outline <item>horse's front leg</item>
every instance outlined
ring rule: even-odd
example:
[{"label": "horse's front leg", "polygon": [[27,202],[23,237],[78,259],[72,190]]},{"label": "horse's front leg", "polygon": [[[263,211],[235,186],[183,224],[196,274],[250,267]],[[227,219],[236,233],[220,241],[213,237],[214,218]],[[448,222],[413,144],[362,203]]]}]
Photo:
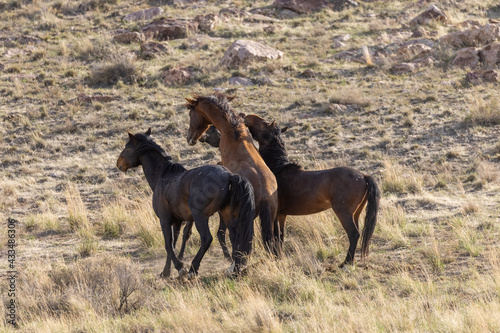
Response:
[{"label": "horse's front leg", "polygon": [[[165,278],[170,276],[171,269],[171,256],[167,254],[167,257],[165,266],[163,271],[160,275]],[[172,226],[173,234],[173,244],[174,252],[176,245],[177,241],[180,231],[181,224],[177,223]],[[182,261],[182,257],[180,253],[178,257],[180,261],[181,259]]]},{"label": "horse's front leg", "polygon": [[160,217],[160,221],[165,243],[165,247],[167,254],[167,261],[163,271],[160,277],[166,277],[169,275],[163,275],[170,272],[170,266],[169,259],[171,258],[175,268],[179,271],[179,278],[184,276],[188,273],[183,267],[183,263],[179,260],[175,254],[173,247],[173,232],[172,227],[175,223],[171,217],[167,215]]}]

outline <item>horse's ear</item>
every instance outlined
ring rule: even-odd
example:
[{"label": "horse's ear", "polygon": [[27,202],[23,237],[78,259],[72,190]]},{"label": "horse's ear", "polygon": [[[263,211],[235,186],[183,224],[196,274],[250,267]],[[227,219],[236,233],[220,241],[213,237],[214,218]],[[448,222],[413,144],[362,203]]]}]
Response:
[{"label": "horse's ear", "polygon": [[281,133],[283,133],[287,131],[288,129],[287,125],[286,127],[285,127],[281,129]]},{"label": "horse's ear", "polygon": [[274,120],[270,123],[269,127],[274,128],[276,127],[276,124]]},{"label": "horse's ear", "polygon": [[133,134],[129,131],[128,130],[128,134],[131,141],[135,141],[135,138],[134,134]]},{"label": "horse's ear", "polygon": [[151,128],[149,128],[145,133],[146,136],[150,136],[151,134]]},{"label": "horse's ear", "polygon": [[185,98],[187,102],[186,106],[195,106],[196,104],[196,100],[188,98]]},{"label": "horse's ear", "polygon": [[244,119],[245,119],[247,115],[244,113],[239,113],[239,116]]}]

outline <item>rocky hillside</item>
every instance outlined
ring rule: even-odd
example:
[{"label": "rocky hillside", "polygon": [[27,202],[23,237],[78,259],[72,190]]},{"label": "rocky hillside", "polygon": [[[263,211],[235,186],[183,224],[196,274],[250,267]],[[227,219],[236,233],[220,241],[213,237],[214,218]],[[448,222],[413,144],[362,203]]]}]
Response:
[{"label": "rocky hillside", "polygon": [[[28,0],[0,2],[0,219],[16,219],[16,317],[22,331],[135,332],[200,331],[499,331],[500,283],[500,97],[499,92],[500,38],[500,6],[493,0],[442,1],[434,4],[426,1],[280,0],[271,1],[115,0]],[[189,168],[219,162],[219,151],[205,144],[189,146],[185,139],[189,121],[184,98],[218,91],[237,96],[232,105],[236,112],[254,113],[290,128],[284,136],[290,158],[310,170],[346,165],[373,175],[382,191],[381,210],[368,261],[343,270],[337,268],[344,258],[349,240],[332,211],[306,217],[289,217],[284,258],[277,262],[267,257],[258,239],[248,275],[235,281],[223,276],[228,265],[216,240],[200,265],[200,277],[190,282],[158,278],[166,256],[159,224],[150,206],[151,193],[140,168],[121,174],[115,163],[128,138],[126,131],[143,132],[151,126],[154,139],[177,161]],[[199,238],[195,230],[184,261],[190,263],[199,246]],[[7,222],[0,233],[0,252],[9,251]],[[8,312],[7,281],[2,279],[3,314]],[[1,256],[2,278],[10,268],[6,256]],[[215,217],[211,223],[214,236],[218,225]],[[4,318],[2,330],[12,329]]]}]

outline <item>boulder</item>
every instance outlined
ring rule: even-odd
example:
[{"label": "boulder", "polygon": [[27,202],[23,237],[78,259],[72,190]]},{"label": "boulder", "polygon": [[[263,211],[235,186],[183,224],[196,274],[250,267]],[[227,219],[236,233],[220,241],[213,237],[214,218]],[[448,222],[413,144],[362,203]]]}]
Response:
[{"label": "boulder", "polygon": [[141,47],[140,56],[143,59],[150,59],[154,58],[158,55],[165,54],[167,54],[172,51],[165,45],[160,43],[154,42],[148,42],[144,43],[141,43]]},{"label": "boulder", "polygon": [[139,43],[143,41],[144,40],[144,36],[140,33],[138,32],[134,32],[123,29],[119,29],[114,33],[113,38],[113,40],[119,43],[126,44],[135,43]]},{"label": "boulder", "polygon": [[129,22],[133,22],[143,20],[150,20],[156,17],[161,15],[164,11],[162,8],[156,7],[152,7],[154,8],[150,8],[131,13],[127,15],[123,18],[123,20]]},{"label": "boulder", "polygon": [[453,32],[440,38],[440,42],[451,46],[456,48],[485,45],[491,43],[500,39],[500,26],[493,24],[489,24],[482,26],[473,26],[469,29],[460,31]]},{"label": "boulder", "polygon": [[165,85],[170,86],[174,86],[183,85],[188,82],[192,78],[192,74],[190,70],[187,68],[174,68],[166,71],[161,75],[162,81]]},{"label": "boulder", "polygon": [[154,21],[143,27],[141,30],[147,40],[155,38],[160,41],[176,39],[185,38],[187,37],[189,33],[196,32],[198,29],[198,22],[190,20],[182,19],[161,19],[163,20]]},{"label": "boulder", "polygon": [[253,62],[257,62],[270,60],[281,59],[283,56],[283,52],[266,45],[250,40],[238,40],[231,45],[226,51],[222,60],[221,61],[221,65],[228,67],[235,67],[248,65]]},{"label": "boulder", "polygon": [[449,20],[445,13],[438,8],[437,6],[433,5],[431,5],[428,9],[423,12],[409,22],[409,25],[413,27],[417,27],[421,25],[426,25],[434,21],[445,23],[449,22]]},{"label": "boulder", "polygon": [[468,47],[470,48],[465,48],[460,50],[455,57],[451,63],[452,66],[462,67],[475,68],[479,62],[479,52],[476,48],[472,47]]},{"label": "boulder", "polygon": [[484,47],[479,51],[479,55],[480,59],[483,64],[484,69],[488,70],[493,69],[495,69],[498,63],[499,65],[500,61],[500,42],[495,42]]},{"label": "boulder", "polygon": [[476,71],[472,71],[468,73],[467,74],[465,79],[466,83],[473,85],[477,85],[481,84],[485,82],[495,83],[499,82],[498,77],[498,72],[494,70],[478,70]]},{"label": "boulder", "polygon": [[219,21],[219,16],[215,14],[208,14],[206,15],[197,15],[194,19],[194,21],[198,22],[198,26],[201,31],[208,32],[214,29],[217,24]]}]

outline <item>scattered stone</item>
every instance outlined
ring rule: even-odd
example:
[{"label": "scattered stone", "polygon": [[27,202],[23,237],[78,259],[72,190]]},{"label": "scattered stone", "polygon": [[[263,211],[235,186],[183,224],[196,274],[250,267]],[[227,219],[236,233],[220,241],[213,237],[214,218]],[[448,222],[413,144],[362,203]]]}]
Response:
[{"label": "scattered stone", "polygon": [[266,45],[250,40],[238,40],[231,45],[225,53],[223,58],[221,61],[221,65],[229,67],[235,67],[247,65],[253,62],[280,59],[283,57],[283,52]]},{"label": "scattered stone", "polygon": [[4,70],[5,66],[4,64],[0,63],[0,71]]},{"label": "scattered stone", "polygon": [[300,74],[298,75],[301,77],[308,78],[312,78],[316,77],[316,73],[310,69],[308,69],[304,71]]},{"label": "scattered stone", "polygon": [[333,43],[332,48],[336,49],[337,48],[341,48],[346,46],[346,44],[338,40],[334,40]]},{"label": "scattered stone", "polygon": [[144,35],[147,40],[155,38],[160,41],[170,40],[175,39],[186,38],[189,33],[196,32],[198,29],[198,22],[190,20],[182,19],[161,19],[163,20],[154,21],[147,25],[142,28],[141,31]]},{"label": "scattered stone", "polygon": [[422,67],[424,67],[432,65],[435,61],[435,59],[431,56],[427,56],[425,57],[419,58],[407,63],[403,63],[396,65],[391,68],[391,72],[395,75],[399,75],[411,73]]},{"label": "scattered stone", "polygon": [[259,14],[251,14],[251,15],[244,17],[243,20],[244,22],[255,23],[272,23],[279,22],[279,20],[277,19],[266,16]]},{"label": "scattered stone", "polygon": [[94,94],[96,95],[87,95],[82,93],[78,95],[77,100],[81,102],[87,103],[98,102],[105,103],[121,99],[118,96],[108,95]]},{"label": "scattered stone", "polygon": [[227,21],[232,18],[234,18],[239,19],[250,15],[250,13],[246,11],[238,9],[238,8],[231,7],[229,8],[224,8],[219,11],[219,16],[222,20]]},{"label": "scattered stone", "polygon": [[429,33],[423,27],[419,27],[419,28],[415,30],[411,36],[411,38],[425,38],[429,36]]},{"label": "scattered stone", "polygon": [[410,44],[401,46],[400,48],[396,50],[396,55],[405,58],[403,59],[408,59],[416,57],[421,57],[426,56],[432,53],[432,48],[424,44],[418,43],[413,43],[415,44]]},{"label": "scattered stone", "polygon": [[347,111],[347,106],[342,104],[338,104],[334,103],[335,104],[330,104],[330,106],[331,110],[342,113]]},{"label": "scattered stone", "polygon": [[441,42],[457,48],[463,47],[478,46],[489,44],[500,39],[500,26],[492,24],[488,24],[483,26],[474,26],[469,29],[465,30],[459,31],[454,32],[442,37],[439,41]]},{"label": "scattered stone", "polygon": [[470,48],[465,48],[460,50],[455,57],[451,63],[452,66],[463,67],[463,68],[467,67],[472,69],[476,67],[478,64],[480,59],[479,56],[479,52],[476,48],[472,47],[468,47]]},{"label": "scattered stone", "polygon": [[411,63],[402,63],[392,67],[391,70],[392,74],[397,75],[401,75],[411,73],[415,71],[417,69],[416,68],[415,64]]},{"label": "scattered stone", "polygon": [[187,68],[174,68],[164,72],[161,76],[162,80],[163,83],[168,86],[174,86],[183,85],[188,82],[192,78],[192,74],[190,70]]},{"label": "scattered stone", "polygon": [[229,79],[229,83],[230,85],[247,86],[253,86],[255,85],[251,79],[243,77],[232,77]]},{"label": "scattered stone", "polygon": [[219,21],[219,16],[215,14],[208,14],[206,15],[197,15],[194,19],[194,21],[198,22],[199,29],[202,31],[207,32],[213,30],[218,23]]},{"label": "scattered stone", "polygon": [[327,8],[332,9],[336,11],[341,11],[347,8],[352,7],[356,7],[360,4],[353,0],[332,0],[328,1],[324,0],[275,0],[272,5],[273,7],[284,10],[289,10],[301,14],[309,13]]},{"label": "scattered stone", "polygon": [[500,62],[500,42],[495,42],[493,43],[488,45],[484,47],[479,51],[479,55],[480,59],[483,64],[484,69],[488,70],[496,68],[497,64],[499,64]]},{"label": "scattered stone", "polygon": [[263,28],[263,31],[268,34],[274,34],[276,31],[276,27],[272,25],[268,26],[267,26]]},{"label": "scattered stone", "polygon": [[281,9],[278,15],[281,19],[293,19],[299,16],[299,14],[291,10],[287,9]]},{"label": "scattered stone", "polygon": [[267,85],[271,86],[274,85],[274,81],[272,79],[265,75],[261,73],[259,76],[255,77],[253,81],[257,84],[260,85]]},{"label": "scattered stone", "polygon": [[341,48],[346,46],[345,42],[351,39],[349,34],[342,34],[344,35],[339,35],[334,37],[333,42],[333,48]]},{"label": "scattered stone", "polygon": [[123,18],[123,20],[129,22],[133,22],[143,20],[150,20],[156,17],[161,15],[164,11],[162,8],[157,7],[153,7],[153,8],[146,9],[131,13],[127,15]]},{"label": "scattered stone", "polygon": [[498,77],[498,72],[494,70],[480,70],[476,71],[472,71],[468,73],[467,74],[465,79],[466,83],[473,85],[477,85],[481,84],[485,82],[491,83],[495,83],[499,82]]},{"label": "scattered stone", "polygon": [[113,38],[116,42],[124,44],[136,43],[140,43],[144,40],[144,36],[141,33],[137,32],[132,32],[124,29],[120,29],[114,32],[116,33],[113,36]]},{"label": "scattered stone", "polygon": [[438,8],[437,6],[433,5],[431,5],[427,10],[423,12],[419,15],[411,20],[409,23],[410,26],[415,27],[422,25],[426,25],[432,22],[433,21],[437,21],[443,23],[447,23],[450,21],[449,20],[445,13]]},{"label": "scattered stone", "polygon": [[154,58],[158,55],[165,54],[167,54],[172,51],[165,45],[160,43],[154,42],[149,42],[145,43],[141,43],[141,50],[140,55],[142,59],[150,59]]}]

